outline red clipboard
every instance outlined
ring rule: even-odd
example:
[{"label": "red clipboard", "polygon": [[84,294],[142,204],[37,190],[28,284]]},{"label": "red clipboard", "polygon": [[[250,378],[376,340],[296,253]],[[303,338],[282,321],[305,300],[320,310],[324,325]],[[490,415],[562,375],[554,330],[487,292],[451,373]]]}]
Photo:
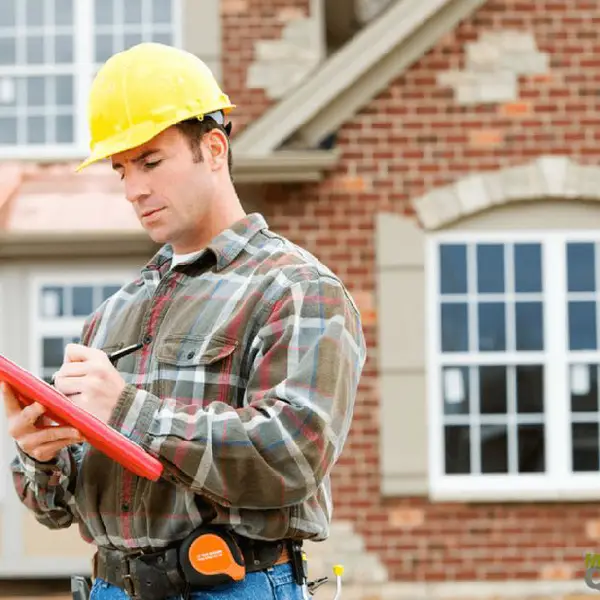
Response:
[{"label": "red clipboard", "polygon": [[134,442],[88,412],[77,406],[54,387],[4,356],[0,354],[0,381],[4,381],[11,385],[21,396],[20,400],[27,404],[37,401],[47,409],[46,416],[60,424],[73,427],[79,431],[90,444],[136,475],[155,481],[159,479],[163,471],[163,464]]}]

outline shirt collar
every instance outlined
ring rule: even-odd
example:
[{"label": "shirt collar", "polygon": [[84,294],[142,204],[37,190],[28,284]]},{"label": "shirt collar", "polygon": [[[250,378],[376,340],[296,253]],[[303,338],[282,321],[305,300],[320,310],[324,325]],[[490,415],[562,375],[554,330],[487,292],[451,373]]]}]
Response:
[{"label": "shirt collar", "polygon": [[[231,264],[258,232],[264,229],[268,229],[268,225],[264,217],[259,213],[250,213],[214,237],[206,248],[212,250],[216,258],[216,270],[219,271]],[[147,264],[145,269],[153,269],[164,270],[173,257],[173,249],[169,243],[160,248]]]}]

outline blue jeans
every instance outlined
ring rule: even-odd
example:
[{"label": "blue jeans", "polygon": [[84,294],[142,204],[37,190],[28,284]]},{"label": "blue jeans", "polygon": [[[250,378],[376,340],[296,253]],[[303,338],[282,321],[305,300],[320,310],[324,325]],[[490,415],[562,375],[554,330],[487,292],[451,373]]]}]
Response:
[{"label": "blue jeans", "polygon": [[[287,564],[283,564],[261,571],[247,574],[244,580],[236,583],[223,585],[206,592],[196,592],[190,593],[189,600],[306,600],[310,597],[304,592],[302,587],[296,584],[293,577],[291,566]],[[100,579],[96,579],[91,590],[90,600],[129,600],[129,596],[122,590]],[[179,600],[178,596],[164,600]]]}]

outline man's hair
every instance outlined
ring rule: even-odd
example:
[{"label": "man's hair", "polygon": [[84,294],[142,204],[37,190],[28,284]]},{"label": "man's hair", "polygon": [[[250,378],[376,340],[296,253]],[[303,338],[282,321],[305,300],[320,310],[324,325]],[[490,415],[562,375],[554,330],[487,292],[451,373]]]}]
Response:
[{"label": "man's hair", "polygon": [[232,155],[231,146],[229,142],[229,128],[218,123],[213,119],[209,117],[202,120],[194,118],[180,122],[175,125],[187,139],[191,149],[194,161],[197,162],[202,162],[203,158],[200,148],[200,143],[203,136],[214,129],[218,129],[224,133],[228,140],[228,165],[230,176],[233,182],[232,167]]}]

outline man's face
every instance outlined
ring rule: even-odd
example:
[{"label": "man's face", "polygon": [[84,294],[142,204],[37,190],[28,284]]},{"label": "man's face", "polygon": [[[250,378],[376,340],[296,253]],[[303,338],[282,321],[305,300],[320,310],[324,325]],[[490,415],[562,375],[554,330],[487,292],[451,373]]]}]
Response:
[{"label": "man's face", "polygon": [[204,159],[201,163],[195,161],[188,141],[176,127],[170,127],[145,144],[112,156],[113,169],[119,173],[124,184],[126,198],[131,202],[141,224],[154,242],[172,244],[176,252],[185,253],[200,249],[199,244],[203,243],[202,233],[213,204],[219,169],[213,157],[220,152],[213,147],[219,144],[219,132],[210,132],[204,136],[201,147]]}]

